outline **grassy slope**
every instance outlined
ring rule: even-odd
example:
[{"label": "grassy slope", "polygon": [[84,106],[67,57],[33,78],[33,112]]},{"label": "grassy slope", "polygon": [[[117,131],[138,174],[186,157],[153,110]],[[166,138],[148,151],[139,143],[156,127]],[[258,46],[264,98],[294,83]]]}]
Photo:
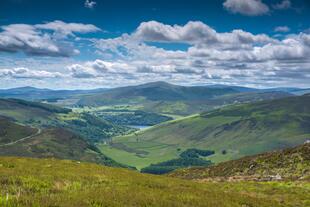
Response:
[{"label": "grassy slope", "polygon": [[6,118],[0,116],[0,145],[3,144],[11,142],[13,142],[22,138],[25,137],[29,136],[35,133],[36,133],[37,129],[26,126],[19,125],[13,122]]},{"label": "grassy slope", "polygon": [[177,170],[171,173],[170,176],[191,179],[212,179],[217,178],[228,179],[234,177],[238,179],[264,179],[273,176],[280,175],[282,179],[294,180],[299,179],[304,179],[310,181],[310,143],[308,144],[304,144],[297,147],[286,149],[285,150],[275,151],[257,155],[245,157],[240,159],[225,162],[206,168],[192,168]]},{"label": "grassy slope", "polygon": [[[136,166],[140,168],[155,162],[160,162],[169,159],[176,158],[178,154],[186,149],[194,147],[204,149],[215,150],[216,154],[209,157],[212,161],[217,162],[239,158],[244,156],[297,145],[302,143],[310,137],[310,96],[305,95],[300,97],[292,97],[270,101],[266,101],[250,104],[244,104],[237,106],[232,106],[199,115],[195,115],[187,118],[167,122],[131,135],[114,138],[114,143],[120,143],[128,147],[123,147],[127,152],[124,153],[125,157],[119,158],[117,154],[120,148],[116,150],[108,146],[102,146],[102,151],[107,153],[107,155],[121,162]],[[137,156],[136,151],[143,151],[144,154]],[[221,151],[226,149],[227,153],[223,155]],[[176,150],[181,148],[180,152]]]},{"label": "grassy slope", "polygon": [[[16,156],[39,157],[53,157],[61,159],[68,159],[85,161],[98,163],[111,166],[122,166],[99,152],[97,148],[89,144],[79,136],[67,130],[60,128],[51,128],[39,130],[26,126],[17,124],[5,118],[0,118],[0,156]],[[14,141],[19,141],[15,143]],[[9,145],[4,145],[9,143]]]},{"label": "grassy slope", "polygon": [[82,136],[90,141],[96,141],[100,139],[108,138],[113,135],[117,135],[126,133],[129,129],[126,127],[118,126],[104,120],[100,119],[88,114],[72,112],[71,110],[51,105],[15,99],[0,99],[0,116],[8,117],[20,123],[26,124],[37,127],[64,127],[69,129]]},{"label": "grassy slope", "polygon": [[309,183],[277,183],[273,182],[267,183],[253,183],[249,182],[227,183],[200,183],[172,178],[151,175],[147,175],[123,169],[118,169],[101,166],[93,164],[79,163],[72,161],[63,161],[47,159],[34,159],[16,158],[12,157],[6,158],[2,157],[0,160],[0,205],[9,207],[22,206],[52,206],[73,207],[78,206],[82,207],[87,206],[182,206],[212,206],[232,207],[249,206],[254,207],[275,206],[307,206],[309,203]]},{"label": "grassy slope", "polygon": [[[45,108],[35,107],[37,106],[32,106],[28,104],[23,104],[24,100],[23,102],[19,102],[18,100],[12,99],[0,99],[0,115],[12,118],[20,122],[29,122],[35,117],[37,121],[43,121],[47,122],[47,121],[51,115],[52,116],[53,112],[49,110],[45,110]],[[32,102],[27,102],[30,103]]]}]

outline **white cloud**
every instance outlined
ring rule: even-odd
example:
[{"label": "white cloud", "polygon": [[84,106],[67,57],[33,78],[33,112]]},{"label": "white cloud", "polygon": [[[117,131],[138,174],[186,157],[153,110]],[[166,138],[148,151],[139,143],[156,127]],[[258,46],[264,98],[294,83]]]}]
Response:
[{"label": "white cloud", "polygon": [[73,36],[74,34],[72,33],[87,33],[100,31],[101,30],[97,27],[91,24],[72,23],[66,23],[62,21],[56,20],[55,21],[46,23],[44,24],[39,24],[35,25],[35,28],[47,30],[51,30],[55,32],[64,36],[68,36],[69,35]]},{"label": "white cloud", "polygon": [[71,75],[76,78],[87,78],[100,77],[104,77],[110,74],[128,74],[130,70],[134,69],[126,63],[116,62],[109,62],[97,59],[98,60],[92,61],[87,61],[86,63],[82,64],[74,64],[67,66],[67,70],[68,68],[70,72],[71,70]]},{"label": "white cloud", "polygon": [[217,46],[224,47],[238,47],[254,43],[263,43],[275,41],[275,40],[263,34],[254,35],[248,32],[241,30],[234,30],[231,32],[223,33],[219,33],[209,26],[199,21],[191,21],[183,26],[177,25],[169,26],[156,21],[142,22],[132,36],[132,38],[144,41],[161,42],[178,42],[199,45]]},{"label": "white cloud", "polygon": [[291,4],[290,0],[283,0],[282,2],[275,4],[272,6],[273,8],[279,10],[283,10],[291,8]]},{"label": "white cloud", "polygon": [[257,16],[267,14],[269,11],[269,7],[260,0],[226,0],[223,4],[224,8],[229,11],[233,13],[239,13],[243,15],[252,16]]},{"label": "white cloud", "polygon": [[274,61],[297,60],[302,59],[309,59],[310,49],[307,45],[308,39],[309,37],[302,33],[300,36],[288,38],[278,43],[269,43],[265,45],[261,46],[254,46],[250,49],[244,50],[243,49],[237,50],[223,50],[204,48],[199,48],[193,47],[189,48],[189,54],[195,57],[206,58],[213,60],[222,61],[237,61],[241,62]]},{"label": "white cloud", "polygon": [[3,26],[0,28],[4,31],[0,33],[0,51],[9,52],[17,52],[22,51],[27,54],[31,55],[46,56],[63,56],[67,57],[75,54],[79,52],[69,47],[64,47],[53,40],[49,34],[43,34],[36,30],[33,26],[29,25],[21,24],[11,24],[13,25]]},{"label": "white cloud", "polygon": [[287,26],[277,26],[279,27],[275,27],[274,30],[276,32],[285,32],[283,33],[288,32],[290,31],[290,28]]},{"label": "white cloud", "polygon": [[[117,54],[123,58],[130,60],[135,59],[164,59],[177,61],[179,58],[183,60],[190,57],[189,55],[196,57],[202,57],[219,60],[259,61],[287,59],[294,59],[307,58],[309,50],[307,45],[308,41],[308,35],[303,33],[299,35],[291,36],[281,41],[270,37],[265,34],[254,34],[241,30],[234,30],[230,32],[220,33],[202,22],[189,22],[183,26],[177,25],[167,25],[154,21],[141,23],[134,33],[130,35],[126,34],[114,39],[104,39],[96,42],[98,48],[103,52],[107,51],[111,53]],[[161,42],[172,43],[177,42],[191,45],[187,51],[171,51],[147,45],[149,41],[154,42]],[[290,28],[282,27],[277,29],[283,31]]]},{"label": "white cloud", "polygon": [[[160,80],[180,84],[235,84],[251,86],[265,86],[306,85],[310,76],[310,34],[305,33],[295,34],[290,34],[279,39],[273,38],[265,34],[253,34],[249,32],[237,29],[226,32],[219,32],[208,25],[198,21],[191,21],[184,25],[169,25],[154,21],[141,23],[131,34],[122,34],[116,38],[102,39],[92,39],[92,44],[97,48],[97,55],[102,55],[102,58],[98,58],[92,61],[78,61],[66,58],[60,59],[59,64],[48,64],[46,58],[36,57],[32,62],[29,58],[27,63],[6,60],[0,56],[0,68],[14,68],[12,69],[2,69],[0,85],[4,85],[7,78],[14,78],[19,84],[22,76],[24,84],[28,78],[39,85],[39,78],[35,79],[32,77],[47,77],[49,81],[70,87],[100,87],[128,85]],[[34,37],[47,38],[45,44],[50,43],[57,46],[53,34],[60,30],[55,26],[46,33],[45,29],[34,28],[30,25],[20,25],[11,31],[25,31]],[[155,46],[158,42],[166,44],[177,43],[185,44],[189,47],[181,50],[170,50]],[[78,29],[69,29],[62,38],[69,39],[71,35],[77,35]],[[34,70],[13,70],[17,65],[22,65],[26,68],[31,68]],[[39,58],[46,64],[35,65]],[[12,32],[8,29],[2,32]],[[30,45],[34,41],[31,37]],[[12,37],[11,34],[5,37]],[[37,44],[42,43],[41,39]],[[20,49],[17,51],[26,51]],[[45,72],[40,69],[44,68]]]},{"label": "white cloud", "polygon": [[201,22],[188,22],[185,26],[174,25],[172,26],[163,24],[159,22],[155,21],[151,21],[147,22],[142,22],[134,34],[136,37],[146,41],[169,42],[188,42],[193,43],[197,41],[201,42],[202,41],[208,42],[216,40],[216,32],[210,26],[206,25]]},{"label": "white cloud", "polygon": [[[100,54],[110,54],[115,60],[115,62],[120,61],[134,68],[126,71],[135,77],[137,81],[149,80],[150,76],[155,79],[176,81],[193,83],[198,82],[219,83],[219,81],[223,82],[231,83],[264,84],[269,84],[282,83],[288,79],[287,74],[291,75],[291,81],[296,81],[301,75],[297,75],[300,70],[294,66],[299,65],[302,67],[309,67],[310,58],[309,35],[302,33],[294,35],[290,35],[281,40],[276,39],[264,34],[255,34],[237,29],[230,32],[220,33],[209,26],[201,22],[189,22],[183,26],[179,25],[168,25],[153,21],[141,23],[135,31],[131,34],[124,34],[117,38],[96,40],[94,43],[100,52]],[[169,50],[149,45],[149,42],[160,42],[168,44],[173,43],[184,43],[189,45],[189,48],[184,50]],[[310,70],[307,71],[302,74],[309,74]],[[282,70],[286,70],[285,74]],[[128,75],[124,73],[124,77]]]},{"label": "white cloud", "polygon": [[[23,52],[28,55],[43,56],[68,57],[74,55],[79,54],[79,51],[73,47],[73,45],[66,40],[66,35],[72,35],[76,32],[83,33],[98,31],[100,29],[92,25],[86,24],[88,25],[73,23],[67,23],[60,21],[49,22],[49,23],[33,25],[23,24],[13,24],[5,26],[1,26],[2,32],[0,32],[0,52]],[[50,30],[55,31],[56,35],[50,33],[43,30]]]},{"label": "white cloud", "polygon": [[53,78],[57,78],[62,77],[62,74],[58,72],[52,72],[41,70],[31,70],[27,68],[19,67],[18,68],[8,69],[0,69],[0,77],[22,78],[30,79],[34,79]]},{"label": "white cloud", "polygon": [[87,0],[86,0],[84,4],[85,7],[88,8],[93,9],[95,7],[96,3],[95,1]]}]

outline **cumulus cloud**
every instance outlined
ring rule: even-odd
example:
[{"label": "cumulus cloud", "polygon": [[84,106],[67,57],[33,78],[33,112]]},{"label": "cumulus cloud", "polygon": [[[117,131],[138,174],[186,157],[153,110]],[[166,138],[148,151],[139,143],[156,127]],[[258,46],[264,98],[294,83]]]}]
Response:
[{"label": "cumulus cloud", "polygon": [[[23,69],[6,69],[0,70],[0,77],[17,77],[21,77],[25,78],[42,77],[65,80],[63,84],[74,85],[78,84],[95,87],[104,86],[116,86],[141,83],[160,80],[172,82],[178,84],[199,84],[203,83],[230,84],[253,86],[273,86],[298,85],[305,84],[310,76],[310,34],[304,33],[286,35],[279,39],[263,34],[254,34],[240,29],[224,32],[219,32],[203,22],[191,21],[184,25],[169,25],[154,21],[142,22],[131,34],[122,34],[116,38],[92,39],[92,43],[96,48],[97,55],[103,56],[92,61],[76,62],[73,59],[55,67],[49,66],[33,66],[37,69],[43,67],[46,71],[26,69],[32,67],[31,63],[25,65]],[[45,43],[50,43],[52,48],[59,40],[54,37],[59,30],[57,26],[41,29],[33,28],[36,25],[18,25],[19,29],[34,37],[47,38]],[[187,48],[176,50],[168,50],[153,43],[175,44],[174,43],[188,44]],[[70,27],[60,38],[69,39],[72,35],[76,35],[82,30]],[[63,69],[62,73],[48,72],[56,67],[59,72]],[[11,68],[1,66],[4,56],[0,58],[0,68]],[[33,43],[34,39],[31,37],[28,44]],[[10,32],[8,28],[2,32]],[[35,46],[39,46],[40,40]],[[11,66],[17,65],[13,62]],[[12,29],[16,31],[17,27]],[[17,51],[26,51],[20,49]]]},{"label": "cumulus cloud", "polygon": [[120,62],[122,61],[106,61],[98,59],[94,61],[88,61],[83,64],[73,64],[66,67],[71,72],[71,76],[75,78],[87,78],[106,77],[111,76],[118,75],[126,77],[130,75],[132,76],[135,74],[157,74],[165,76],[171,74],[199,74],[203,73],[204,68],[199,68],[191,67],[188,61],[189,66],[185,63],[181,64],[176,63],[172,65],[170,61],[166,62],[164,61],[159,63],[142,60],[134,61]]},{"label": "cumulus cloud", "polygon": [[269,7],[260,0],[226,0],[223,4],[224,8],[229,11],[233,13],[238,13],[243,15],[252,16],[257,16],[267,14],[269,11]]},{"label": "cumulus cloud", "polygon": [[84,4],[85,7],[88,8],[93,9],[95,7],[96,3],[95,1],[87,0],[86,0]]},{"label": "cumulus cloud", "polygon": [[153,41],[166,42],[170,41],[177,42],[183,41],[184,42],[188,42],[192,43],[198,41],[215,41],[216,37],[216,32],[210,26],[206,25],[201,22],[195,22],[189,21],[186,25],[182,26],[177,25],[169,26],[171,25],[166,25],[156,21],[150,21],[148,22],[142,22],[135,32],[136,37],[146,41]]},{"label": "cumulus cloud", "polygon": [[161,42],[179,42],[197,45],[219,46],[222,47],[231,47],[242,46],[256,42],[257,43],[262,43],[276,41],[264,34],[254,35],[248,32],[241,30],[234,30],[230,32],[224,33],[219,33],[209,26],[199,21],[191,21],[183,26],[177,25],[168,25],[155,21],[150,21],[141,23],[133,35],[132,34],[133,38],[139,39],[144,41]]},{"label": "cumulus cloud", "polygon": [[307,44],[309,36],[302,34],[300,36],[294,37],[289,38],[275,44],[269,43],[260,47],[254,45],[252,49],[244,50],[220,50],[204,48],[199,48],[193,47],[189,48],[189,54],[195,57],[203,58],[203,57],[218,61],[228,61],[251,62],[273,61],[290,60],[309,59],[310,52],[310,48]]},{"label": "cumulus cloud", "polygon": [[[67,23],[60,21],[55,21],[47,23],[35,25],[21,24],[13,24],[5,26],[1,26],[0,39],[0,52],[23,52],[28,55],[45,56],[64,57],[68,57],[74,55],[79,54],[79,51],[73,47],[73,45],[66,41],[66,35],[73,35],[74,32],[83,33],[98,31],[100,29],[92,25],[88,25],[73,23]],[[51,30],[60,35],[54,35],[48,32],[43,31],[45,30]]]},{"label": "cumulus cloud", "polygon": [[282,2],[275,4],[272,6],[273,8],[279,10],[283,10],[291,8],[291,4],[290,0],[283,0]]},{"label": "cumulus cloud", "polygon": [[[136,59],[141,59],[145,60],[149,58],[156,59],[174,60],[174,65],[179,59],[183,60],[192,56],[195,57],[204,57],[213,60],[259,61],[289,59],[294,59],[307,58],[309,50],[308,43],[308,34],[302,33],[298,35],[292,35],[281,41],[270,37],[265,34],[255,34],[241,30],[234,30],[230,32],[220,33],[202,22],[189,22],[183,26],[177,25],[167,25],[154,21],[141,23],[135,31],[130,35],[126,34],[120,37],[112,39],[104,39],[97,42],[98,49],[117,54],[123,58]],[[147,42],[186,43],[190,45],[188,51],[171,51],[147,45]],[[280,27],[276,31],[286,31],[290,28]]]},{"label": "cumulus cloud", "polygon": [[27,68],[21,67],[17,67],[19,68],[7,69],[0,69],[0,77],[22,78],[30,79],[34,79],[53,78],[57,78],[62,77],[62,74],[58,72],[52,72],[41,70],[31,70]]},{"label": "cumulus cloud", "polygon": [[283,33],[288,32],[290,31],[290,28],[287,26],[277,26],[279,27],[275,27],[274,30],[276,32],[285,32]]},{"label": "cumulus cloud", "polygon": [[43,24],[38,24],[34,27],[38,29],[51,30],[55,32],[64,36],[68,36],[69,35],[74,36],[74,33],[87,33],[100,31],[101,30],[97,27],[91,24],[71,23],[66,23],[62,21],[56,20],[57,21],[50,22]]},{"label": "cumulus cloud", "polygon": [[[253,34],[249,32],[236,29],[232,31],[221,33],[202,22],[189,22],[184,25],[168,25],[154,21],[141,23],[133,33],[129,34],[123,34],[116,38],[96,40],[94,43],[101,55],[108,54],[115,58],[116,62],[120,61],[126,64],[127,67],[119,67],[117,71],[126,71],[130,74],[133,74],[137,81],[147,80],[151,77],[163,80],[179,81],[202,82],[206,81],[210,83],[214,81],[217,83],[221,82],[234,83],[246,82],[258,85],[259,83],[272,84],[287,80],[287,78],[282,71],[286,70],[286,74],[291,74],[292,80],[296,80],[298,76],[293,74],[297,74],[299,70],[296,65],[304,65],[301,67],[308,67],[310,60],[309,34],[303,33],[288,36],[281,40],[273,38],[265,34]],[[184,43],[188,45],[188,49],[182,50],[169,50],[148,44],[151,42],[157,43],[159,42],[168,44],[173,43]],[[126,69],[131,66],[130,70]],[[104,74],[109,75],[106,71]]]},{"label": "cumulus cloud", "polygon": [[87,78],[100,77],[104,77],[108,75],[109,74],[128,74],[132,67],[130,66],[126,63],[114,62],[110,62],[97,59],[98,60],[92,61],[87,61],[86,63],[82,64],[74,64],[67,66],[67,70],[71,71],[71,75],[76,78]]}]

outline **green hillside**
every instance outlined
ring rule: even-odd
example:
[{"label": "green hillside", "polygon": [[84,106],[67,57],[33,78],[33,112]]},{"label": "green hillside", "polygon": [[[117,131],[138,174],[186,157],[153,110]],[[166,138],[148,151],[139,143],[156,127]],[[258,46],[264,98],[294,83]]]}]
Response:
[{"label": "green hillside", "polygon": [[26,137],[31,136],[31,135],[36,133],[37,131],[36,129],[31,127],[19,125],[15,123],[4,117],[1,117],[0,115],[0,145],[16,141],[24,137]]},{"label": "green hillside", "polygon": [[268,180],[272,179],[283,180],[301,180],[301,179],[310,181],[310,143],[308,143],[300,146],[283,150],[270,152],[262,154],[246,157],[236,160],[229,161],[217,164],[217,165],[205,168],[191,168],[178,170],[170,174],[170,176],[191,179],[217,179],[230,180],[234,179],[253,180]]},{"label": "green hillside", "polygon": [[40,128],[53,127],[60,127],[69,129],[77,134],[81,135],[84,138],[92,142],[104,139],[108,139],[112,136],[124,134],[133,130],[130,128],[113,124],[101,118],[100,119],[94,116],[87,113],[80,113],[74,112],[70,109],[58,107],[53,105],[41,103],[22,100],[16,99],[0,99],[0,116],[7,117],[20,123]]},{"label": "green hillside", "polygon": [[129,170],[106,167],[99,165],[62,160],[48,159],[32,159],[8,157],[0,157],[0,206],[13,207],[32,207],[36,206],[45,207],[57,206],[66,207],[133,206],[186,206],[209,207],[219,206],[224,207],[231,207],[250,206],[252,207],[309,206],[309,183],[301,182],[296,183],[288,182],[263,182],[259,183],[247,182],[238,182],[230,183],[226,182],[216,183],[200,183],[168,177],[142,174]]},{"label": "green hillside", "polygon": [[27,126],[17,124],[6,118],[0,118],[0,156],[14,156],[37,157],[52,157],[62,159],[67,159],[76,160],[99,163],[110,166],[125,166],[117,163],[104,155],[94,146],[88,143],[79,136],[69,131],[62,128],[55,128],[37,129]]},{"label": "green hillside", "polygon": [[152,164],[165,161],[171,159],[177,158],[179,154],[189,148],[193,148],[209,150],[214,150],[215,154],[207,158],[216,163],[228,160],[240,158],[246,155],[251,155],[273,150],[280,149],[301,144],[310,137],[310,95],[303,95],[305,96],[291,97],[268,101],[231,106],[193,116],[164,123],[136,133],[127,136],[115,137],[111,145],[101,145],[100,147],[103,152],[117,161],[142,168]]},{"label": "green hillside", "polygon": [[12,117],[11,118],[21,122],[29,122],[34,121],[35,118],[37,122],[42,121],[42,122],[46,122],[51,119],[51,118],[54,114],[63,113],[68,113],[72,110],[59,107],[52,105],[35,102],[26,101],[17,99],[0,99],[0,115],[8,117]]}]

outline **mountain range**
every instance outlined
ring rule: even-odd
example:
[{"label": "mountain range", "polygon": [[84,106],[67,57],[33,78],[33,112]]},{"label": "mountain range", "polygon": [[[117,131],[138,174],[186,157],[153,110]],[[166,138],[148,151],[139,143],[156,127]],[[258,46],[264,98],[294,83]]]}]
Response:
[{"label": "mountain range", "polygon": [[[102,89],[86,91],[76,91],[40,89],[28,87],[0,91],[0,122],[0,206],[18,206],[22,203],[28,206],[125,206],[295,206],[309,206],[309,180],[310,94],[304,94],[307,90],[291,88],[257,89],[243,87],[218,85],[193,87],[178,86],[162,82],[155,82],[141,85],[110,89]],[[155,176],[147,173],[161,174],[169,172],[166,176]],[[136,128],[130,125],[142,125],[140,130]]]},{"label": "mountain range", "polygon": [[121,104],[137,105],[142,109],[149,112],[168,114],[188,115],[214,109],[228,104],[232,104],[240,102],[251,102],[261,100],[278,98],[295,95],[296,94],[301,95],[310,91],[309,89],[289,88],[282,88],[260,89],[237,86],[216,85],[198,86],[180,86],[171,84],[164,82],[154,82],[141,85],[107,89],[103,88],[88,90],[62,90],[40,89],[32,87],[25,87],[9,89],[0,89],[0,97],[7,98],[15,98],[36,101],[44,101],[63,106],[90,106],[94,107],[110,105],[123,105]]}]

